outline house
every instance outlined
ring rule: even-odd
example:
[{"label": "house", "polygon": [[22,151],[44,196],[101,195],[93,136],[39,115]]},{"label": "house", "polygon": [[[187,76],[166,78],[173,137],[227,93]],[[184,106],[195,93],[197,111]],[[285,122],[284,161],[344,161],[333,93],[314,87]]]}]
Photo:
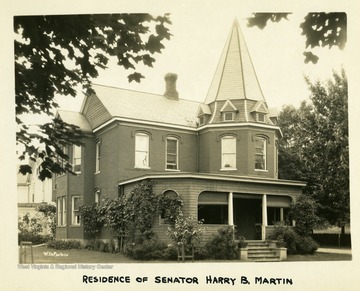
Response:
[{"label": "house", "polygon": [[[78,206],[98,202],[104,197],[113,198],[130,193],[136,183],[145,180],[154,181],[154,193],[167,193],[181,196],[184,204],[184,215],[203,219],[207,238],[224,225],[236,225],[238,233],[250,240],[264,240],[275,222],[287,223],[287,213],[291,203],[302,193],[303,182],[278,179],[278,141],[283,135],[276,121],[276,110],[269,108],[262,91],[239,25],[235,20],[226,43],[207,95],[203,103],[180,98],[176,88],[177,75],[169,73],[165,77],[165,94],[159,95],[93,84],[95,94],[86,95],[80,112],[58,111],[58,117],[68,123],[78,125],[85,134],[84,146],[74,146],[68,149],[76,175],[65,174],[55,178],[53,188],[57,205],[57,238],[86,240]],[[167,226],[160,216],[153,222],[153,229],[164,239]]]},{"label": "house", "polygon": [[[28,214],[30,218],[39,217],[43,217],[37,212],[36,208],[43,203],[53,204],[54,198],[53,200],[52,181],[48,179],[40,181],[37,176],[39,169],[39,162],[29,161],[30,165],[34,171],[34,173],[29,173],[25,175],[17,172],[17,183],[18,205],[18,216],[22,218],[24,215]],[[47,235],[49,231],[45,226],[41,234]]]}]

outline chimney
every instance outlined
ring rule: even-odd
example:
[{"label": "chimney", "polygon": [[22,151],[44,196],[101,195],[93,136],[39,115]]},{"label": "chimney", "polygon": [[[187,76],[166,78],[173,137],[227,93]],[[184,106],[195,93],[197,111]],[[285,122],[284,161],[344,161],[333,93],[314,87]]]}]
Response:
[{"label": "chimney", "polygon": [[176,89],[176,86],[177,74],[172,73],[168,73],[165,75],[166,89],[164,95],[166,97],[169,99],[176,100],[178,100],[178,93]]}]

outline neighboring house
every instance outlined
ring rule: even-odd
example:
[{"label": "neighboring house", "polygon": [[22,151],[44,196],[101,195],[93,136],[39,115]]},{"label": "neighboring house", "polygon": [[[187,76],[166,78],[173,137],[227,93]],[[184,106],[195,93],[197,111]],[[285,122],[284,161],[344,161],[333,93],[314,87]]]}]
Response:
[{"label": "neighboring house", "polygon": [[[104,197],[113,198],[130,193],[136,183],[145,180],[154,181],[153,192],[180,195],[184,202],[183,211],[185,216],[192,216],[203,220],[209,236],[225,225],[236,225],[237,233],[249,239],[264,240],[274,222],[287,223],[287,213],[291,203],[302,193],[303,182],[278,179],[278,140],[283,136],[277,124],[276,110],[269,109],[259,83],[239,26],[236,21],[232,28],[207,95],[203,103],[179,98],[176,88],[176,74],[165,75],[165,95],[159,95],[97,85],[93,85],[95,94],[86,96],[80,112],[58,111],[58,117],[65,121],[79,126],[86,135],[84,139],[85,147],[74,146],[68,150],[76,175],[66,174],[55,178],[53,189],[57,202],[57,229],[56,234],[58,239],[86,239],[81,222],[79,206],[98,202]],[[152,224],[159,237],[165,239],[166,225],[159,215]]]},{"label": "neighboring house", "polygon": [[[31,218],[39,214],[35,208],[44,202],[52,204],[54,200],[52,196],[52,179],[46,179],[43,181],[39,180],[37,176],[39,169],[39,164],[32,161],[31,160],[30,165],[35,173],[24,175],[20,173],[17,174],[17,181],[18,203],[18,216],[23,217],[27,212]],[[47,234],[47,230],[48,229],[44,228],[43,234]]]}]

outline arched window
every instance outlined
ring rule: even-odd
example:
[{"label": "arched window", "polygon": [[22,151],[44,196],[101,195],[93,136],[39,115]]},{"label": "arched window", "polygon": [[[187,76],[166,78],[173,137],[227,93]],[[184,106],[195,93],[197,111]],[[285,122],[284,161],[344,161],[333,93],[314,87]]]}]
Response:
[{"label": "arched window", "polygon": [[175,223],[175,220],[181,210],[182,206],[182,201],[178,194],[174,191],[172,190],[168,190],[161,194],[158,201],[159,205],[160,215],[159,220],[160,224],[171,224]]},{"label": "arched window", "polygon": [[138,168],[149,168],[149,135],[144,133],[136,133],[135,138],[135,167]]}]

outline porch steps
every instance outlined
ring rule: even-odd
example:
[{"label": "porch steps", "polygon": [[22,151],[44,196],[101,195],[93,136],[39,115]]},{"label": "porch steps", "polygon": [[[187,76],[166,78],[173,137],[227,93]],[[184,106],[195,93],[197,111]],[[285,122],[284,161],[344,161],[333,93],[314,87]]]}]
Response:
[{"label": "porch steps", "polygon": [[271,262],[280,261],[280,256],[277,251],[276,247],[272,247],[268,241],[246,241],[247,245],[248,253],[248,261],[261,262]]}]

